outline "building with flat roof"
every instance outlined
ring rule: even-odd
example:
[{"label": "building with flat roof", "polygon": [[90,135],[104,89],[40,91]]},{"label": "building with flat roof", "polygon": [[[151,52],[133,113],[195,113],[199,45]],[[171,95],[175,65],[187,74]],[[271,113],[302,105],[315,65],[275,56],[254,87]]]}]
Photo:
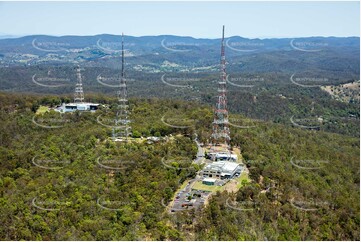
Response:
[{"label": "building with flat roof", "polygon": [[237,156],[236,154],[224,153],[216,153],[215,155],[216,161],[228,160],[233,161],[237,161]]},{"label": "building with flat roof", "polygon": [[216,181],[216,179],[212,178],[205,178],[202,180],[202,184],[209,185],[214,185]]},{"label": "building with flat roof", "polygon": [[227,152],[211,152],[207,154],[207,158],[212,159],[210,160],[223,161],[237,161],[238,159],[237,155]]},{"label": "building with flat roof", "polygon": [[90,111],[95,112],[98,108],[99,104],[95,103],[92,103],[84,102],[84,95],[82,81],[81,69],[78,65],[76,72],[77,70],[77,81],[75,89],[74,98],[74,102],[72,103],[62,103],[62,105],[54,109],[56,111],[63,113],[78,111]]},{"label": "building with flat roof", "polygon": [[99,105],[100,104],[92,103],[87,103],[83,102],[85,103],[62,103],[62,105],[56,108],[54,110],[62,113],[78,111],[91,111],[93,112],[97,110]]},{"label": "building with flat roof", "polygon": [[237,174],[237,173],[240,174],[241,173],[243,168],[240,164],[234,162],[224,161],[217,161],[212,163],[211,163],[204,167],[204,168],[200,173],[200,175],[206,178],[208,177],[210,178],[227,179],[231,178]]}]

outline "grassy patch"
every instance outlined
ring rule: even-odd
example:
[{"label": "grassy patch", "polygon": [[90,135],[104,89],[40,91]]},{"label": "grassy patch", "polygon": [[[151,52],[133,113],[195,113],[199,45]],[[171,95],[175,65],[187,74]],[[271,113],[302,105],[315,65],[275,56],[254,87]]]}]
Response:
[{"label": "grassy patch", "polygon": [[[206,185],[201,182],[203,181],[199,181],[195,182],[192,188],[192,189],[208,191],[213,192],[221,191],[220,192],[224,191],[228,183],[223,186],[210,185]],[[250,180],[248,176],[248,173],[244,172],[242,172],[239,178],[233,179],[233,180],[237,181],[237,187],[238,189],[242,187],[242,182],[243,180],[247,181],[251,181]]]},{"label": "grassy patch", "polygon": [[192,188],[193,189],[207,191],[213,192],[222,191],[224,190],[224,186],[208,185],[202,184],[202,181],[199,181],[195,182]]},{"label": "grassy patch", "polygon": [[237,182],[237,187],[238,189],[242,187],[242,181],[245,180],[249,182],[250,180],[248,176],[248,173],[247,173],[243,171],[240,176],[241,177],[239,177],[236,179],[238,183]]},{"label": "grassy patch", "polygon": [[49,108],[45,106],[41,106],[37,109],[36,114],[42,114],[50,110],[49,109]]}]

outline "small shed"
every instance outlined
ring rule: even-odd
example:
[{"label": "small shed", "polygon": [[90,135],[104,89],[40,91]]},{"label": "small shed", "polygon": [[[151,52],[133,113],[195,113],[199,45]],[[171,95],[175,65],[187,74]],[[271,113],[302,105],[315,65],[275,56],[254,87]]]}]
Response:
[{"label": "small shed", "polygon": [[216,179],[210,178],[205,178],[202,180],[202,184],[209,185],[214,185],[216,181]]}]

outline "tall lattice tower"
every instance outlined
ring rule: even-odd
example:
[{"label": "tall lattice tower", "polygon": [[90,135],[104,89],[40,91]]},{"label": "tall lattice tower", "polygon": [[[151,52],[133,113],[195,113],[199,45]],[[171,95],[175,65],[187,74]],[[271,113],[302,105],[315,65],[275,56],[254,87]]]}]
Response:
[{"label": "tall lattice tower", "polygon": [[75,89],[74,98],[74,103],[82,103],[84,100],[84,94],[83,90],[82,81],[81,70],[79,66],[77,68],[77,74],[76,72],[77,77],[77,81]]},{"label": "tall lattice tower", "polygon": [[113,129],[113,139],[116,140],[124,141],[128,141],[129,134],[130,136],[131,134],[131,128],[129,125],[130,121],[128,117],[129,117],[129,108],[127,96],[127,89],[125,73],[124,64],[124,36],[122,33],[122,58],[121,75],[119,89],[117,92],[118,103],[116,113],[115,126]]},{"label": "tall lattice tower", "polygon": [[226,147],[229,148],[230,135],[229,126],[228,116],[227,103],[227,99],[226,92],[227,94],[226,85],[226,67],[225,52],[224,35],[224,31],[225,27],[223,26],[221,46],[221,59],[220,78],[218,82],[218,94],[216,106],[214,112],[213,131],[211,136],[212,144],[214,145],[222,143],[225,143]]}]

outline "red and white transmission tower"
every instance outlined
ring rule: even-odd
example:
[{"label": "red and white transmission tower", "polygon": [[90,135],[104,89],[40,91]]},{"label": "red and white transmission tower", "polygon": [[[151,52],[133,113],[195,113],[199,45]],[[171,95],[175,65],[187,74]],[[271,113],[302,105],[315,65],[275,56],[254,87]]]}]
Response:
[{"label": "red and white transmission tower", "polygon": [[229,150],[230,135],[228,115],[227,104],[227,99],[226,92],[227,94],[226,85],[226,67],[225,52],[224,35],[224,31],[225,27],[223,26],[222,38],[221,47],[221,69],[220,78],[218,82],[218,93],[216,106],[214,112],[213,131],[211,136],[212,144],[217,145],[223,142]]},{"label": "red and white transmission tower", "polygon": [[84,94],[82,85],[82,81],[81,70],[79,66],[77,68],[77,81],[75,89],[74,98],[74,103],[83,103],[84,101]]}]

